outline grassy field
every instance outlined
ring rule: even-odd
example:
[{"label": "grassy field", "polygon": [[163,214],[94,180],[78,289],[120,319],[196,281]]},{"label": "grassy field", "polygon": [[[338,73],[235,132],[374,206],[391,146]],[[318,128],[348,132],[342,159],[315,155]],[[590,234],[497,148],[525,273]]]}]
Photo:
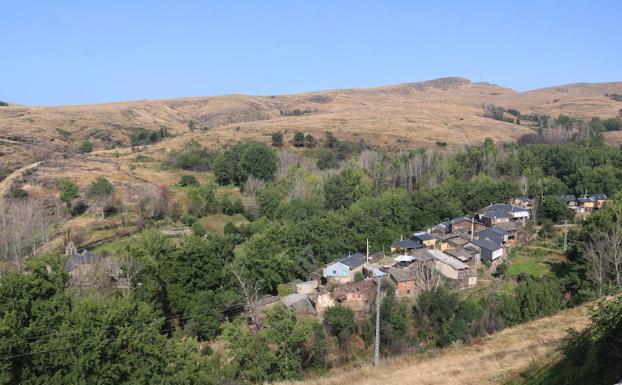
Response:
[{"label": "grassy field", "polygon": [[315,385],[386,385],[390,384],[403,385],[477,385],[505,383],[537,362],[551,355],[568,328],[581,329],[587,325],[588,319],[587,313],[588,305],[563,311],[556,315],[507,329],[464,346],[459,345],[450,347],[427,356],[413,355],[386,360],[379,369],[368,366],[335,370],[330,372],[327,376],[300,382],[286,382],[281,385]]},{"label": "grassy field", "polygon": [[557,239],[551,240],[535,240],[522,245],[514,246],[509,252],[509,259],[510,263],[506,275],[510,277],[516,277],[524,273],[537,277],[541,277],[552,271],[557,272],[564,268],[566,259],[561,248],[559,247]]}]

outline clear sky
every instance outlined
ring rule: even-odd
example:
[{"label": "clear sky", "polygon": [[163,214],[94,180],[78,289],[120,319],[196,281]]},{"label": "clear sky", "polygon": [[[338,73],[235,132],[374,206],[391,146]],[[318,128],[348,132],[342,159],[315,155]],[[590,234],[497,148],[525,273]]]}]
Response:
[{"label": "clear sky", "polygon": [[622,1],[400,1],[331,0],[323,1],[226,1],[89,0],[19,1],[0,0],[0,99],[23,104],[53,105],[170,97],[216,95],[229,93],[278,94],[326,89],[373,86],[423,80],[447,76],[461,76],[476,81],[486,81],[521,90],[575,82],[622,81]]}]

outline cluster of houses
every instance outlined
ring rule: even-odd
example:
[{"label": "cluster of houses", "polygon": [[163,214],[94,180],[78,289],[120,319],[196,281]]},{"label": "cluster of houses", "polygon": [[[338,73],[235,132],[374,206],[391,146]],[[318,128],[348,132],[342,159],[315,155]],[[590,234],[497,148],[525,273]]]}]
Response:
[{"label": "cluster of houses", "polygon": [[364,317],[374,296],[375,278],[380,277],[390,280],[398,297],[414,297],[424,290],[429,289],[440,283],[441,277],[455,282],[458,288],[474,287],[477,283],[477,270],[482,267],[494,270],[504,258],[507,248],[522,239],[524,226],[531,217],[531,205],[527,200],[520,203],[514,201],[508,204],[491,204],[473,217],[465,216],[442,222],[426,230],[414,232],[410,237],[403,237],[393,243],[389,254],[384,252],[373,254],[358,252],[345,256],[324,266],[322,270],[310,276],[308,281],[290,283],[295,293],[287,296],[264,298],[262,303],[258,305],[259,310],[278,302],[288,305],[302,313],[321,317],[328,308],[337,304],[349,307],[360,317]]},{"label": "cluster of houses", "polygon": [[[389,253],[382,252],[371,255],[360,252],[346,255],[310,275],[306,281],[299,280],[289,283],[291,294],[278,296],[265,296],[251,305],[259,314],[276,303],[282,303],[303,314],[321,317],[327,309],[338,304],[350,307],[360,319],[365,316],[374,297],[376,277],[384,277],[390,280],[398,297],[412,297],[439,284],[441,278],[453,281],[458,288],[468,288],[477,285],[477,272],[481,267],[492,270],[505,258],[507,248],[523,240],[525,223],[531,218],[532,202],[528,197],[518,197],[507,203],[491,204],[472,217],[464,216],[445,221],[423,231],[418,231],[393,243]],[[67,247],[66,253],[68,258],[65,267],[74,287],[96,287],[95,278],[109,280],[112,285],[122,289],[129,287],[122,270],[114,261],[88,252],[79,253],[71,241]],[[573,194],[560,197],[570,208],[580,213],[590,213],[603,207],[608,197],[602,193],[577,198]]]},{"label": "cluster of houses", "polygon": [[604,194],[593,194],[589,196],[578,197],[574,195],[570,194],[561,196],[560,198],[567,206],[569,208],[576,211],[577,213],[582,214],[590,213],[594,211],[598,210],[603,207],[608,200],[608,197]]}]

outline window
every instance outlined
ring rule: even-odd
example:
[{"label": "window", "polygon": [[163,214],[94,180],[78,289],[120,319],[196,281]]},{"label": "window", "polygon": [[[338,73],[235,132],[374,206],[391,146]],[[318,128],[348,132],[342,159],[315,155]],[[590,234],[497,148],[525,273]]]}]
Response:
[{"label": "window", "polygon": [[336,275],[336,270],[334,270],[333,269],[332,274]]}]

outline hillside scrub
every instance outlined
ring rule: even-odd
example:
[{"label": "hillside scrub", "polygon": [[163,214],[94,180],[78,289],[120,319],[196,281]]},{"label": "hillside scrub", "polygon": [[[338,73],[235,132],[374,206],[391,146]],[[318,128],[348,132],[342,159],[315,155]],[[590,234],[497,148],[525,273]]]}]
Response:
[{"label": "hillside scrub", "polygon": [[[24,308],[11,303],[2,307],[2,339],[7,346],[43,334],[42,329],[102,333],[101,324],[141,337],[113,343],[130,352],[146,350],[147,369],[163,361],[159,354],[166,354],[172,366],[190,379],[192,371],[213,371],[211,379],[247,382],[302,378],[307,373],[340,362],[323,360],[331,347],[350,355],[357,340],[371,342],[372,316],[351,328],[342,326],[347,314],[338,314],[323,326],[281,308],[263,321],[253,313],[252,300],[278,292],[279,285],[304,277],[328,262],[364,248],[368,238],[371,253],[386,249],[400,236],[429,227],[447,219],[475,212],[493,202],[503,202],[520,195],[530,195],[536,202],[538,221],[562,221],[566,214],[548,200],[565,193],[614,193],[622,187],[622,156],[619,151],[595,142],[578,142],[566,145],[497,145],[490,139],[450,155],[422,149],[395,153],[367,149],[356,155],[348,155],[342,170],[316,170],[313,159],[295,158],[277,174],[279,159],[270,146],[255,142],[242,142],[218,152],[210,152],[193,142],[166,161],[172,168],[211,169],[219,184],[237,184],[247,195],[249,207],[216,192],[221,187],[208,183],[176,189],[189,210],[181,220],[197,234],[175,240],[164,237],[159,231],[147,205],[143,221],[147,228],[116,252],[120,259],[140,268],[126,291],[99,293],[97,287],[89,291],[95,299],[103,295],[101,311],[92,311],[83,328],[65,302],[86,301],[94,308],[86,293],[60,291],[68,283],[61,270],[30,269],[32,274],[0,276],[8,301],[24,302]],[[608,218],[616,224],[614,213],[606,209],[594,214],[577,233],[571,233],[570,271],[558,280],[548,275],[537,280],[520,274],[508,291],[464,299],[450,286],[422,294],[414,303],[406,303],[388,294],[382,305],[383,354],[417,351],[467,342],[509,326],[539,318],[596,295],[601,282],[604,293],[617,282],[613,261],[601,281],[595,280],[582,248],[589,230]],[[36,354],[8,359],[0,369],[14,383],[31,381],[34,372],[48,378],[58,372],[63,380],[79,374],[81,368],[68,368],[62,355],[54,355],[45,363]],[[207,219],[196,219],[220,212],[231,214],[245,210],[252,222],[237,226],[227,217],[223,237],[204,232]],[[136,382],[170,383],[169,369],[123,374]],[[114,196],[115,190],[107,179],[100,177],[88,188],[89,199]],[[53,311],[28,313],[29,305],[40,297],[59,299]],[[132,311],[139,321],[163,317],[140,333],[120,326],[131,322]],[[30,238],[6,238],[1,245],[11,257],[15,239],[20,239],[22,250],[30,246]],[[208,341],[226,342],[226,351],[213,352],[204,347]],[[36,353],[37,345],[10,350],[12,355]],[[203,354],[199,360],[185,349],[200,342]],[[340,142],[327,135],[324,145],[336,152]],[[16,222],[17,214],[6,208],[14,218],[0,217],[2,227]],[[115,357],[103,356],[101,366],[116,364]],[[164,210],[159,217],[175,222],[173,215]],[[120,307],[118,318],[113,318],[115,305]],[[45,313],[58,317],[48,322]],[[37,330],[17,326],[31,324]],[[42,230],[35,220],[32,228]],[[73,352],[69,359],[80,360]]]}]

